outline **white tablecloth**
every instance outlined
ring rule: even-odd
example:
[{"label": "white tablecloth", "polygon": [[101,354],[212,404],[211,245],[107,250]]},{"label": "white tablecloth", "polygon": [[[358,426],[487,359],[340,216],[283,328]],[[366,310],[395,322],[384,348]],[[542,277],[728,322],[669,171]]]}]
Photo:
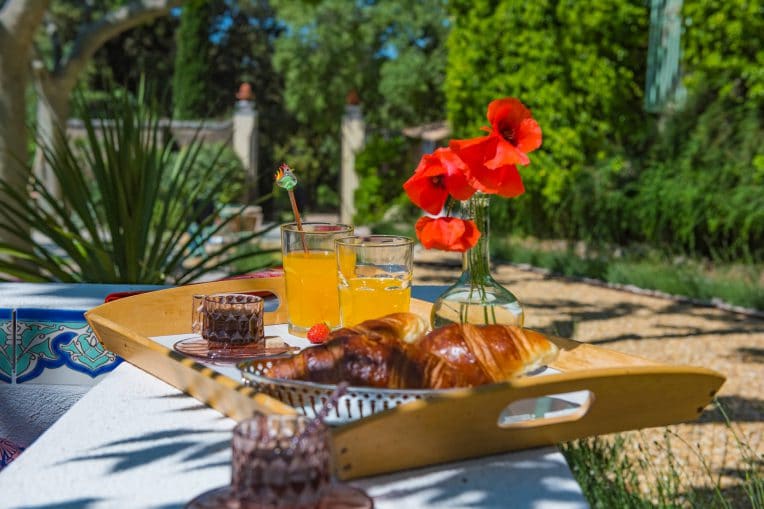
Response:
[{"label": "white tablecloth", "polygon": [[[125,362],[91,390],[16,460],[0,473],[0,508],[78,508],[82,507],[125,508],[151,507],[180,508],[194,496],[230,482],[230,438],[234,422],[160,380]],[[423,508],[510,508],[565,509],[584,508],[588,506],[563,457],[555,448],[548,447],[357,480],[351,483],[368,491],[378,509]],[[237,377],[237,372],[229,368],[227,375]]]}]

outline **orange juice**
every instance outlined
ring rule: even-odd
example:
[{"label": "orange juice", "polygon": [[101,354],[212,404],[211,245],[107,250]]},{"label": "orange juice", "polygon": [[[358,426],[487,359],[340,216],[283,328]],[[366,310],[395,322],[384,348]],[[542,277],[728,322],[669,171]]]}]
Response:
[{"label": "orange juice", "polygon": [[407,282],[392,278],[352,278],[347,281],[347,285],[341,286],[339,293],[341,305],[342,326],[351,326],[366,320],[380,317],[391,313],[408,311],[410,302],[410,287]]},{"label": "orange juice", "polygon": [[289,313],[290,332],[304,332],[315,324],[325,322],[332,328],[340,326],[337,265],[335,253],[326,251],[311,251],[307,253],[299,251],[293,251],[283,256],[283,264],[286,281],[286,296]]}]

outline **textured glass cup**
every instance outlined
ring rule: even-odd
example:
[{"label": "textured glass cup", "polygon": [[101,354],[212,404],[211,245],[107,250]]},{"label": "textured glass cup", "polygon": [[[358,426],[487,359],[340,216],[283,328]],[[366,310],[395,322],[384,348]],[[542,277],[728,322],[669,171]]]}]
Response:
[{"label": "textured glass cup", "polygon": [[286,282],[286,296],[288,315],[288,327],[291,334],[304,336],[310,327],[318,323],[326,323],[332,328],[340,326],[338,287],[335,252],[335,240],[353,234],[352,226],[329,223],[312,222],[302,224],[303,232],[299,231],[296,223],[281,225],[282,260]]},{"label": "textured glass cup", "polygon": [[193,296],[192,305],[192,331],[199,334],[210,343],[225,345],[246,345],[265,342],[263,318],[264,303],[262,298],[253,295],[229,293],[231,294],[197,295]]},{"label": "textured glass cup", "polygon": [[336,241],[336,252],[341,318],[342,326],[351,326],[366,320],[380,317],[392,313],[409,311],[411,284],[413,270],[413,239],[407,237],[386,235],[344,237]]},{"label": "textured glass cup", "polygon": [[323,424],[313,423],[303,416],[269,415],[259,414],[252,418],[241,422],[234,428],[232,443],[232,490],[241,507],[252,509],[306,509],[319,507],[321,500],[331,488],[331,443],[329,429]]}]

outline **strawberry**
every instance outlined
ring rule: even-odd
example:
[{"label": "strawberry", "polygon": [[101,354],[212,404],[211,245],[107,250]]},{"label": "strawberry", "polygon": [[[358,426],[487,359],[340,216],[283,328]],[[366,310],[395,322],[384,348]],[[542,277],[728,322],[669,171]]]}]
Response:
[{"label": "strawberry", "polygon": [[319,344],[325,342],[328,338],[331,331],[329,327],[326,323],[317,323],[310,328],[307,334],[307,338],[311,343],[315,344]]}]

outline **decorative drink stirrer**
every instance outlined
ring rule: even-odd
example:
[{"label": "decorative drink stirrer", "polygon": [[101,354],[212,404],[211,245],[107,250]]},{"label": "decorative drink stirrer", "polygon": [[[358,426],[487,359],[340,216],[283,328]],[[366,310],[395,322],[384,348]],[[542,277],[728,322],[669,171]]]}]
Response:
[{"label": "decorative drink stirrer", "polygon": [[297,184],[297,179],[292,170],[286,163],[282,163],[279,167],[275,175],[275,182],[277,186],[287,191],[289,196],[291,205],[300,234],[304,252],[307,254],[308,250],[302,225],[302,221],[296,201],[294,193],[294,189]]}]

